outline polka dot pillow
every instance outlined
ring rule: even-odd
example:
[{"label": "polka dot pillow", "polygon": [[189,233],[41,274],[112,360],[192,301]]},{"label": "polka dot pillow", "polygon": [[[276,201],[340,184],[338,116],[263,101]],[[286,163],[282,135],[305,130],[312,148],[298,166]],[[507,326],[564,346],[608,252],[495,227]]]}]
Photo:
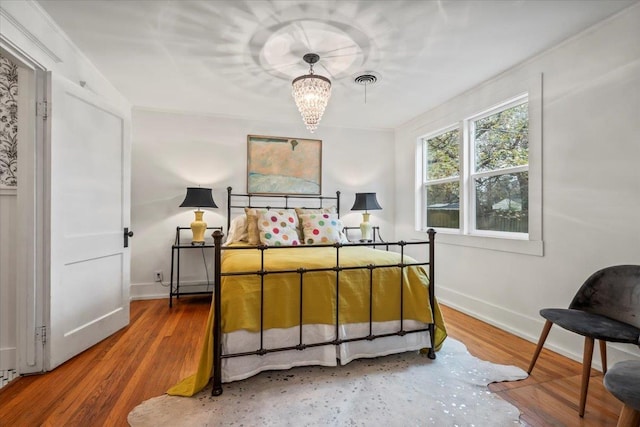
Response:
[{"label": "polka dot pillow", "polygon": [[[256,245],[261,243],[260,236],[260,230],[258,226],[258,222],[260,215],[265,213],[270,210],[266,208],[245,208],[245,213],[247,217],[247,242],[251,245]],[[295,227],[297,230],[298,224],[298,219],[294,209],[273,209],[274,212],[285,215],[289,215],[295,220]],[[300,236],[297,237],[298,241],[300,241]]]},{"label": "polka dot pillow", "polygon": [[[294,208],[298,218],[302,215],[309,214],[322,214],[327,213],[332,214],[336,214],[337,210],[336,206],[330,206],[323,208],[297,208],[299,207]],[[298,236],[299,234],[301,240],[303,240],[302,220],[300,220],[297,227],[298,231]]]},{"label": "polka dot pillow", "polygon": [[301,244],[296,230],[297,220],[295,216],[295,212],[291,213],[282,211],[268,210],[268,211],[260,213],[257,223],[261,243],[268,246],[296,246]]},{"label": "polka dot pillow", "polygon": [[343,225],[337,214],[327,213],[317,213],[313,214],[303,214],[298,216],[302,225],[304,240],[305,244],[311,245],[318,244],[331,244],[340,242],[345,244],[346,240],[342,231]]}]

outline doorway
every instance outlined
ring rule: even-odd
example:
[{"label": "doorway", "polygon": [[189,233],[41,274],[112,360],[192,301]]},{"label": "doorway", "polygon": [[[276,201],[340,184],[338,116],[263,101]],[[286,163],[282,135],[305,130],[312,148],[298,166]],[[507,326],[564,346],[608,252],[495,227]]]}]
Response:
[{"label": "doorway", "polygon": [[16,341],[17,322],[16,303],[16,262],[15,250],[17,238],[16,230],[17,220],[17,118],[18,73],[17,65],[0,53],[0,388],[5,385],[17,376]]},{"label": "doorway", "polygon": [[44,130],[43,122],[44,72],[41,67],[5,45],[0,43],[0,162],[0,377],[0,388],[20,375],[43,371],[43,339],[38,340],[37,327],[43,323],[43,245],[44,175],[43,160],[38,154],[43,152]]}]

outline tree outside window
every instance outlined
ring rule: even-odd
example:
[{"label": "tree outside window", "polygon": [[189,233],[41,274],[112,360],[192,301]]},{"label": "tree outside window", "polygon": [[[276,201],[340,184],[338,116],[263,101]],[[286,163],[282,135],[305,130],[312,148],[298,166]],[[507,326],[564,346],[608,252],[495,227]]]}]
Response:
[{"label": "tree outside window", "polygon": [[[462,121],[459,126],[453,127],[422,139],[424,155],[424,186],[426,221],[427,227],[451,229],[462,229],[464,234],[528,233],[529,203],[529,167],[528,163],[529,145],[528,128],[529,124],[527,96],[523,96],[481,115]],[[461,162],[461,153],[468,153],[469,162]],[[460,212],[468,213],[467,222]],[[462,133],[468,137],[461,138]],[[467,223],[469,230],[464,229]],[[468,170],[463,169],[468,164]]]},{"label": "tree outside window", "polygon": [[425,176],[426,199],[427,203],[426,210],[427,227],[454,228],[459,228],[460,220],[459,208],[460,196],[460,130],[456,128],[434,136],[425,140],[426,171]]},{"label": "tree outside window", "polygon": [[528,149],[529,145],[528,134],[528,103],[524,102],[471,122],[471,131],[474,163],[471,178],[473,182],[475,205],[475,229],[504,232],[528,233]]}]

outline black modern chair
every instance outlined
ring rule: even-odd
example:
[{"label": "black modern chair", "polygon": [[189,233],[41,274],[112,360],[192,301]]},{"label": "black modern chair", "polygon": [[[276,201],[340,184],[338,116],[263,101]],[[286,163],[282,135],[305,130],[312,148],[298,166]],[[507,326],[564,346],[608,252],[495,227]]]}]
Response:
[{"label": "black modern chair", "polygon": [[599,340],[602,361],[603,373],[607,372],[606,341],[633,344],[640,346],[640,265],[620,265],[605,268],[596,272],[585,281],[573,299],[568,309],[554,308],[547,308],[540,310],[540,314],[546,321],[528,370],[530,375],[546,340],[553,323],[585,337],[582,378],[579,411],[580,418],[584,416],[595,339]]}]

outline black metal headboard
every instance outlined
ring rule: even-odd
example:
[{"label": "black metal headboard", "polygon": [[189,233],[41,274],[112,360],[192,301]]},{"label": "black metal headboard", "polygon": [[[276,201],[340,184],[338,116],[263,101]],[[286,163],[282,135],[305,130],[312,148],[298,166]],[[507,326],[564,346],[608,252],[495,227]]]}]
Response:
[{"label": "black metal headboard", "polygon": [[306,195],[260,194],[236,194],[232,193],[232,187],[227,187],[227,230],[229,230],[231,221],[231,213],[232,209],[257,208],[280,209],[300,208],[315,209],[319,209],[330,206],[325,202],[335,203],[337,213],[340,214],[340,191],[336,191],[336,196]]}]

